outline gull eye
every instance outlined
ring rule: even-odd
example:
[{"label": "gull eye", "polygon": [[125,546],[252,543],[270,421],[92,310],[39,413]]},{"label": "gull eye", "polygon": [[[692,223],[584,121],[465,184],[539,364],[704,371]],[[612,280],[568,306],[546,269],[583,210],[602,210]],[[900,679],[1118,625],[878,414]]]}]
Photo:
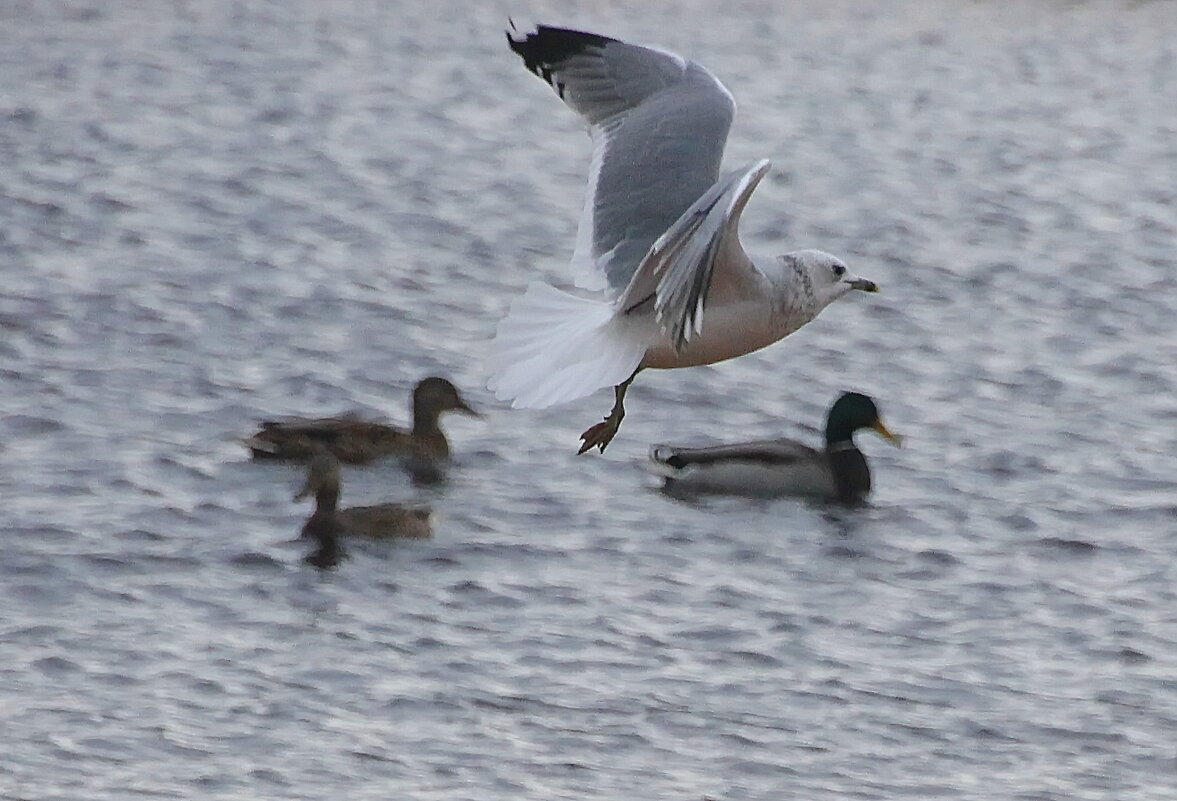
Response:
[{"label": "gull eye", "polygon": [[845,266],[841,264],[835,264],[832,269],[834,274],[836,278],[841,278],[845,274],[846,270]]}]

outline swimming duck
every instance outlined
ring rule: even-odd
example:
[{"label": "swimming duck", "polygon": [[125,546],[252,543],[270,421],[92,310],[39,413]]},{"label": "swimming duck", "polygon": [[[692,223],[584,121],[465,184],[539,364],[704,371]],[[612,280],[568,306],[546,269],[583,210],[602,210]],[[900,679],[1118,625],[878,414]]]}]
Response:
[{"label": "swimming duck", "polygon": [[299,501],[314,494],[316,502],[315,510],[303,526],[302,536],[316,541],[319,548],[303,560],[318,567],[332,567],[345,555],[339,541],[345,536],[373,539],[408,538],[426,538],[431,536],[430,520],[431,510],[427,507],[413,507],[391,503],[339,509],[338,502],[341,490],[340,464],[327,448],[319,447],[309,465],[307,478],[303,487],[293,498]]},{"label": "swimming duck", "polygon": [[867,461],[853,441],[854,432],[865,428],[873,430],[898,447],[902,439],[888,430],[881,420],[876,404],[868,395],[847,391],[835,401],[827,414],[824,450],[818,450],[789,438],[694,448],[663,445],[652,445],[649,456],[652,470],[664,478],[664,490],[675,494],[711,493],[762,496],[810,496],[851,504],[862,503],[871,491],[871,476]]},{"label": "swimming duck", "polygon": [[339,539],[343,533],[342,526],[334,514],[318,506],[303,528],[301,537],[313,539],[317,543],[317,547],[303,558],[303,562],[321,569],[335,568],[346,555]]},{"label": "swimming duck", "polygon": [[301,460],[312,457],[318,448],[326,447],[341,461],[347,463],[365,463],[386,456],[399,455],[419,465],[429,465],[447,459],[450,453],[449,442],[438,424],[441,413],[448,411],[458,411],[477,418],[482,416],[470,407],[453,384],[444,378],[428,377],[417,383],[412,396],[412,428],[408,430],[375,421],[364,420],[353,414],[319,418],[297,418],[263,422],[259,431],[244,441],[255,459]]}]

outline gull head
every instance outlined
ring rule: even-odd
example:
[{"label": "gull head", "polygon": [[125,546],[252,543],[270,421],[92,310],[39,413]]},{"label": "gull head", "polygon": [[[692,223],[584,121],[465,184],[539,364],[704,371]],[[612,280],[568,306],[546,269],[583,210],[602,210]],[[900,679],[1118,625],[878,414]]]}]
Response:
[{"label": "gull head", "polygon": [[787,275],[795,285],[799,284],[803,292],[808,295],[818,308],[822,308],[842,296],[853,290],[878,293],[879,287],[872,281],[852,274],[845,263],[837,257],[819,250],[802,250],[786,254],[781,257]]}]

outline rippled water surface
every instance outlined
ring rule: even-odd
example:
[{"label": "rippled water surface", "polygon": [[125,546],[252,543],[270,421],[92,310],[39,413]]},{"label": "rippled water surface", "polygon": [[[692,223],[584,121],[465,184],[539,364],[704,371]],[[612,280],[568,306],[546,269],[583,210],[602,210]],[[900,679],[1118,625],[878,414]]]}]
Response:
[{"label": "rippled water surface", "polygon": [[[350,799],[1173,799],[1177,794],[1177,322],[1177,10],[1172,3],[694,2],[441,5],[387,2],[82,3],[0,3],[0,489],[5,507],[0,565],[0,698],[5,720],[0,796],[16,799],[239,798]],[[767,254],[813,245],[841,255],[884,292],[845,299],[788,341],[725,365],[641,376],[620,435],[605,456],[575,457],[577,434],[609,409],[609,392],[552,411],[510,411],[484,391],[486,341],[511,300],[532,278],[566,281],[589,149],[578,120],[506,50],[501,31],[508,13],[654,43],[698,58],[726,81],[740,103],[727,160],[774,160],[743,221],[748,249]],[[393,464],[345,471],[345,503],[406,499],[433,504],[439,518],[433,540],[356,547],[338,571],[322,574],[301,565],[299,468],[250,463],[238,439],[267,415],[357,410],[405,421],[409,387],[432,372],[450,376],[488,417],[446,421],[459,461],[445,485],[416,489]],[[649,443],[816,435],[826,405],[845,387],[869,391],[908,444],[902,451],[863,435],[878,487],[870,507],[843,512],[790,501],[677,501],[660,495],[639,466]]]}]

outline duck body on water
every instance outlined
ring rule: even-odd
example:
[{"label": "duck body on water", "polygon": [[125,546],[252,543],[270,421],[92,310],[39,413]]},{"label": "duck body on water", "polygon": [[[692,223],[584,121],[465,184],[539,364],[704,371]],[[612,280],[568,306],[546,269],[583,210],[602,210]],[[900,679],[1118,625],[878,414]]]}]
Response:
[{"label": "duck body on water", "polygon": [[320,447],[309,463],[305,484],[293,498],[297,501],[313,496],[316,504],[315,509],[302,528],[301,536],[315,542],[318,547],[304,558],[305,562],[321,568],[335,567],[346,555],[342,542],[343,538],[384,539],[420,539],[432,536],[431,511],[428,507],[388,503],[339,509],[342,481],[339,461],[330,451]]},{"label": "duck body on water", "polygon": [[482,417],[464,399],[456,386],[446,379],[434,376],[421,380],[414,389],[411,404],[412,428],[406,429],[349,415],[314,418],[293,418],[263,422],[259,430],[244,441],[254,458],[260,460],[305,460],[313,457],[320,448],[327,448],[339,461],[350,464],[363,464],[387,457],[398,457],[418,464],[439,463],[450,457],[449,441],[440,426],[440,417],[444,412],[455,411],[474,417]]},{"label": "duck body on water", "polygon": [[873,430],[896,446],[903,441],[883,424],[874,400],[858,392],[845,392],[835,401],[827,415],[823,449],[814,448],[798,441],[785,438],[700,447],[653,445],[649,451],[650,469],[664,479],[663,490],[674,495],[719,494],[765,497],[798,496],[858,505],[866,500],[872,490],[872,476],[867,460],[854,442],[853,435],[861,429]]}]

